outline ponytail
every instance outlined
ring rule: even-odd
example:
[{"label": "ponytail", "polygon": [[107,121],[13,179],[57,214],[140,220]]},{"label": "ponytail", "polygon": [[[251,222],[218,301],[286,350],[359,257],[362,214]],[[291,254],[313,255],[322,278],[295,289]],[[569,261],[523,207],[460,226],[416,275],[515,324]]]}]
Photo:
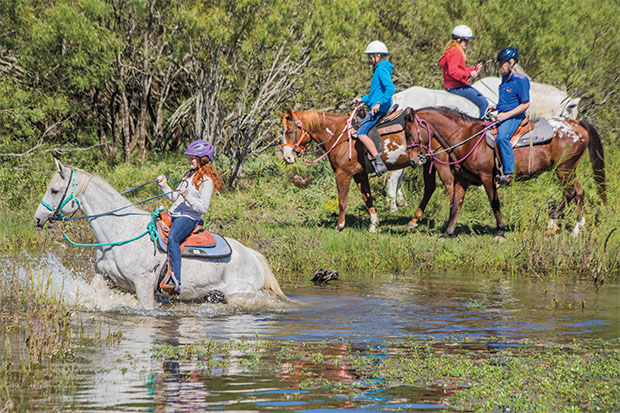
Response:
[{"label": "ponytail", "polygon": [[219,175],[215,170],[212,165],[208,157],[205,156],[200,158],[200,165],[201,165],[195,173],[193,181],[195,186],[196,190],[199,190],[199,186],[204,182],[205,176],[211,179],[213,183],[215,190],[219,191],[221,188],[221,183]]},{"label": "ponytail", "polygon": [[458,40],[460,39],[451,39],[446,45],[444,48],[443,53],[442,55],[446,55],[451,49],[456,48],[460,51],[464,59],[466,57],[464,49],[461,46]]}]

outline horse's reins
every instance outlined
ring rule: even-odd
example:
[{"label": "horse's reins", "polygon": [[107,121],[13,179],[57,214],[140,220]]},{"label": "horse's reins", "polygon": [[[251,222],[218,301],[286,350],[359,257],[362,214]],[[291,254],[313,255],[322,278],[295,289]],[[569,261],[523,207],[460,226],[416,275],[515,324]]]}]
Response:
[{"label": "horse's reins", "polygon": [[[54,213],[47,220],[51,222],[56,221],[60,221],[64,222],[77,220],[92,219],[114,214],[129,207],[141,204],[146,202],[169,194],[176,191],[175,190],[152,197],[120,208],[110,211],[98,214],[79,217],[64,217],[60,211],[68,202],[72,200],[78,204],[78,209],[80,208],[80,204],[77,198],[77,173],[72,167],[71,172],[71,176],[58,206],[54,208],[42,200],[40,203]],[[151,214],[151,220],[147,226],[147,230],[140,235],[131,239],[123,241],[109,243],[91,244],[83,244],[77,243],[69,239],[67,235],[63,232],[63,238],[73,245],[84,247],[93,247],[122,245],[137,240],[150,233],[151,241],[155,243],[157,232],[154,220],[164,208],[160,207],[155,212]],[[153,180],[121,192],[123,194],[157,181],[157,179]],[[174,181],[166,176],[167,179],[171,181],[174,186],[185,179]],[[66,197],[68,191],[70,186],[73,186],[72,192],[70,196]]]},{"label": "horse's reins", "polygon": [[[484,132],[499,123],[499,120],[487,125],[480,131],[466,139],[456,144],[438,151],[433,151],[431,145],[431,132],[427,122],[419,118],[416,113],[416,123],[425,126],[428,134],[428,153],[431,157],[431,163],[429,173],[432,169],[434,160],[444,165],[452,165],[460,163],[469,157],[481,142],[484,137]],[[470,151],[465,156],[458,160],[450,162],[444,162],[435,155],[449,151],[464,144],[479,135],[481,135]],[[420,144],[414,143],[408,146],[407,149],[418,146],[424,149],[424,145],[422,143],[422,139],[420,136]],[[441,146],[446,146],[446,145],[440,142]],[[418,127],[418,136],[420,131]],[[424,155],[421,159],[425,158]]]},{"label": "horse's reins", "polygon": [[[345,126],[329,149],[325,153],[315,160],[308,160],[304,158],[303,160],[308,163],[316,163],[324,158],[333,150],[340,140],[346,130],[348,132],[349,150],[349,160],[351,160],[351,151],[352,153],[351,144],[352,136],[351,132],[352,128],[352,120],[359,109],[363,105],[358,105],[352,112],[346,122]],[[304,152],[306,144],[302,146],[300,143],[306,134],[309,138],[311,135],[303,125],[301,121],[294,112],[291,112],[294,119],[294,121],[287,121],[290,123],[294,123],[296,127],[295,132],[297,137],[297,129],[302,130],[302,135],[297,141],[295,145],[286,142],[282,145],[294,148],[294,150],[300,154]],[[334,134],[330,131],[326,130],[332,135]],[[283,133],[289,132],[285,129]],[[297,149],[301,147],[301,151]]]}]

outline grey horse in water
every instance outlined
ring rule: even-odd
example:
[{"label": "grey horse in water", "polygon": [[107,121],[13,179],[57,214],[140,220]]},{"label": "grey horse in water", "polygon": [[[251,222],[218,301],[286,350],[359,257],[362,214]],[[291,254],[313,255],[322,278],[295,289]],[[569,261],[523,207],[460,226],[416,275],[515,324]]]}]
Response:
[{"label": "grey horse in water", "polygon": [[[111,244],[132,239],[145,232],[152,214],[133,206],[111,214],[105,214],[132,204],[103,179],[77,168],[65,167],[59,160],[55,159],[57,169],[35,214],[35,225],[40,228],[59,214],[69,216],[79,209],[86,215],[98,244]],[[241,303],[250,301],[262,290],[270,290],[282,298],[286,298],[265,258],[258,252],[233,239],[226,238],[233,252],[230,257],[213,260],[183,258],[183,286],[179,299],[184,302],[201,300],[214,290],[223,292],[228,302]],[[148,310],[154,307],[154,298],[159,271],[166,258],[166,254],[155,248],[148,235],[134,241],[118,245],[96,246],[97,270],[114,285],[123,290],[136,294],[141,306]]]}]

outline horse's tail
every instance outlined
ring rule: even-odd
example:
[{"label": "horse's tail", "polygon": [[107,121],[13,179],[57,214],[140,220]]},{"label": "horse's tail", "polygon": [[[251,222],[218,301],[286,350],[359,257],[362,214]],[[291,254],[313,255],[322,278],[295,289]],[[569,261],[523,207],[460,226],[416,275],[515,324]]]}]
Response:
[{"label": "horse's tail", "polygon": [[604,152],[600,136],[592,125],[588,121],[581,119],[580,123],[587,131],[589,135],[589,152],[595,180],[597,184],[599,194],[604,205],[607,206],[606,188],[605,179],[605,171]]},{"label": "horse's tail", "polygon": [[263,266],[264,272],[264,284],[263,288],[267,290],[271,290],[272,291],[282,298],[289,300],[289,298],[285,295],[281,289],[269,264],[266,259],[262,254],[258,253],[259,258]]}]

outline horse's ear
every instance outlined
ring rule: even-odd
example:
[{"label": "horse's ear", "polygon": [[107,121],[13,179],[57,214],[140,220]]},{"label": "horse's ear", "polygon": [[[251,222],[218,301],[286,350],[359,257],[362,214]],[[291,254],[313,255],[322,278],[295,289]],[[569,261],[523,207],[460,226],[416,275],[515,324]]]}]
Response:
[{"label": "horse's ear", "polygon": [[292,117],[293,115],[292,110],[289,108],[287,108],[286,111],[288,116]]},{"label": "horse's ear", "polygon": [[283,112],[279,111],[278,112],[279,116],[283,118],[286,116]]},{"label": "horse's ear", "polygon": [[61,162],[58,158],[54,156],[54,158],[53,158],[58,171],[62,179],[64,179],[64,176],[63,171],[64,167]]},{"label": "horse's ear", "polygon": [[415,120],[415,112],[411,107],[407,107],[405,110],[405,119],[410,122]]}]

